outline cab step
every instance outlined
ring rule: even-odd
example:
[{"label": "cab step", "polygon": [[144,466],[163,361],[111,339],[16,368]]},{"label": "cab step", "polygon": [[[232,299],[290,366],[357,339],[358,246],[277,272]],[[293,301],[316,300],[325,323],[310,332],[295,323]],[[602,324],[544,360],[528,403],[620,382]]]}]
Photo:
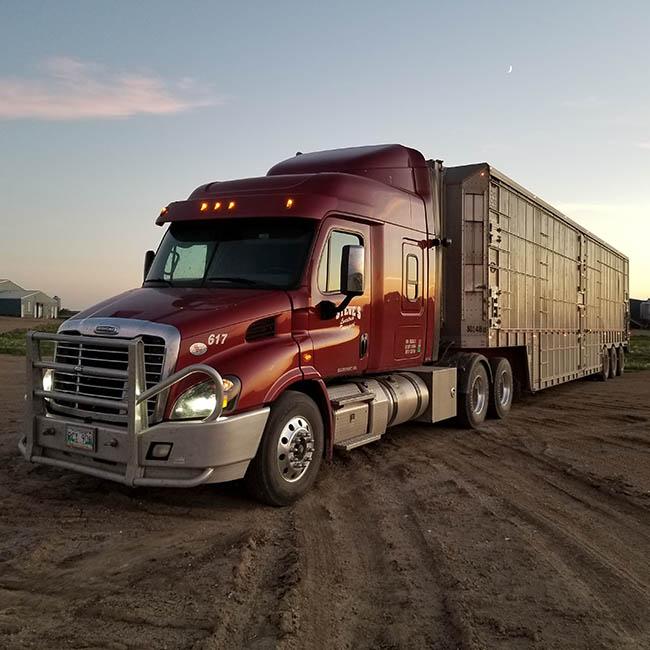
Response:
[{"label": "cab step", "polygon": [[335,443],[335,449],[348,451],[372,442],[379,440],[383,434],[363,434]]}]

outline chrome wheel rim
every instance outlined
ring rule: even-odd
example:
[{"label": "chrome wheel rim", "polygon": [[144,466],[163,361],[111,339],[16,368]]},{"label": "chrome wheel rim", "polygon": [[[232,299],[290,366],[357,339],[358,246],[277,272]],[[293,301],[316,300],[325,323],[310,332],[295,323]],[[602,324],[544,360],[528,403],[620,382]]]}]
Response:
[{"label": "chrome wheel rim", "polygon": [[497,394],[498,400],[501,406],[509,406],[512,396],[512,379],[509,373],[504,370],[500,375],[498,383]]},{"label": "chrome wheel rim", "polygon": [[308,419],[299,415],[291,418],[284,426],[278,439],[276,458],[279,473],[282,479],[290,483],[297,481],[305,474],[312,460],[314,448],[314,440],[312,427]]},{"label": "chrome wheel rim", "polygon": [[484,409],[487,399],[485,388],[485,381],[481,375],[477,375],[472,382],[471,393],[471,402],[472,412],[475,414],[480,414]]}]

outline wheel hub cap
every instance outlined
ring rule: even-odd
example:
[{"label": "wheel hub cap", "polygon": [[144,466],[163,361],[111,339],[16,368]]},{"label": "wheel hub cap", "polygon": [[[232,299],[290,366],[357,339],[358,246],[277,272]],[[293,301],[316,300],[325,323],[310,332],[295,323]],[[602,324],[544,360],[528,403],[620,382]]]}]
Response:
[{"label": "wheel hub cap", "polygon": [[486,399],[483,380],[481,376],[476,376],[473,382],[471,392],[471,401],[472,411],[476,414],[480,414],[483,410]]},{"label": "wheel hub cap", "polygon": [[499,401],[502,406],[506,406],[510,403],[512,391],[512,385],[509,374],[504,371],[501,375],[498,384],[498,397]]},{"label": "wheel hub cap", "polygon": [[312,428],[310,423],[304,416],[294,416],[284,426],[278,439],[277,452],[277,461],[279,473],[286,482],[294,482],[300,479],[307,470],[313,457],[314,443]]}]

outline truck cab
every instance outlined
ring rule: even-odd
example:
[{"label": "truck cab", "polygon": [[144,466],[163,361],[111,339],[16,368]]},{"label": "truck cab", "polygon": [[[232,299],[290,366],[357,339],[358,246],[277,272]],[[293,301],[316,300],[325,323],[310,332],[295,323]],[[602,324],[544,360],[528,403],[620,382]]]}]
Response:
[{"label": "truck cab", "polygon": [[[388,426],[423,416],[430,421],[455,414],[455,368],[438,368],[439,382],[447,391],[450,402],[433,415],[429,397],[433,371],[424,367],[437,359],[439,282],[437,258],[442,240],[436,181],[439,163],[426,162],[420,152],[398,145],[380,145],[298,155],[273,167],[265,177],[203,184],[185,200],[169,204],[161,212],[156,223],[166,229],[157,251],[146,252],[143,285],[94,306],[63,323],[57,335],[30,334],[31,391],[27,433],[20,446],[28,460],[69,468],[132,485],[186,486],[244,478],[254,495],[273,505],[289,504],[312,485],[322,458],[330,456],[335,446],[349,449],[380,438]],[[51,360],[44,360],[40,346],[49,338],[57,347]]]}]

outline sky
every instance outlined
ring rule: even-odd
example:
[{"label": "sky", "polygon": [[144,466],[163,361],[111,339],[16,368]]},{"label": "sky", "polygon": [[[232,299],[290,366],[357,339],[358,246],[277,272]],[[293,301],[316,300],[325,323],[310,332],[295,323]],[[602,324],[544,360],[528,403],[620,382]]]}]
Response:
[{"label": "sky", "polygon": [[409,145],[450,165],[487,161],[631,257],[631,297],[650,298],[650,4],[647,0],[547,2],[385,1],[272,2],[30,1],[0,2],[0,276],[62,297],[64,306],[77,309],[141,283],[143,252],[156,247],[163,231],[153,224],[162,206],[187,197],[194,188],[206,181],[263,175],[272,164],[300,152],[391,141]]}]

